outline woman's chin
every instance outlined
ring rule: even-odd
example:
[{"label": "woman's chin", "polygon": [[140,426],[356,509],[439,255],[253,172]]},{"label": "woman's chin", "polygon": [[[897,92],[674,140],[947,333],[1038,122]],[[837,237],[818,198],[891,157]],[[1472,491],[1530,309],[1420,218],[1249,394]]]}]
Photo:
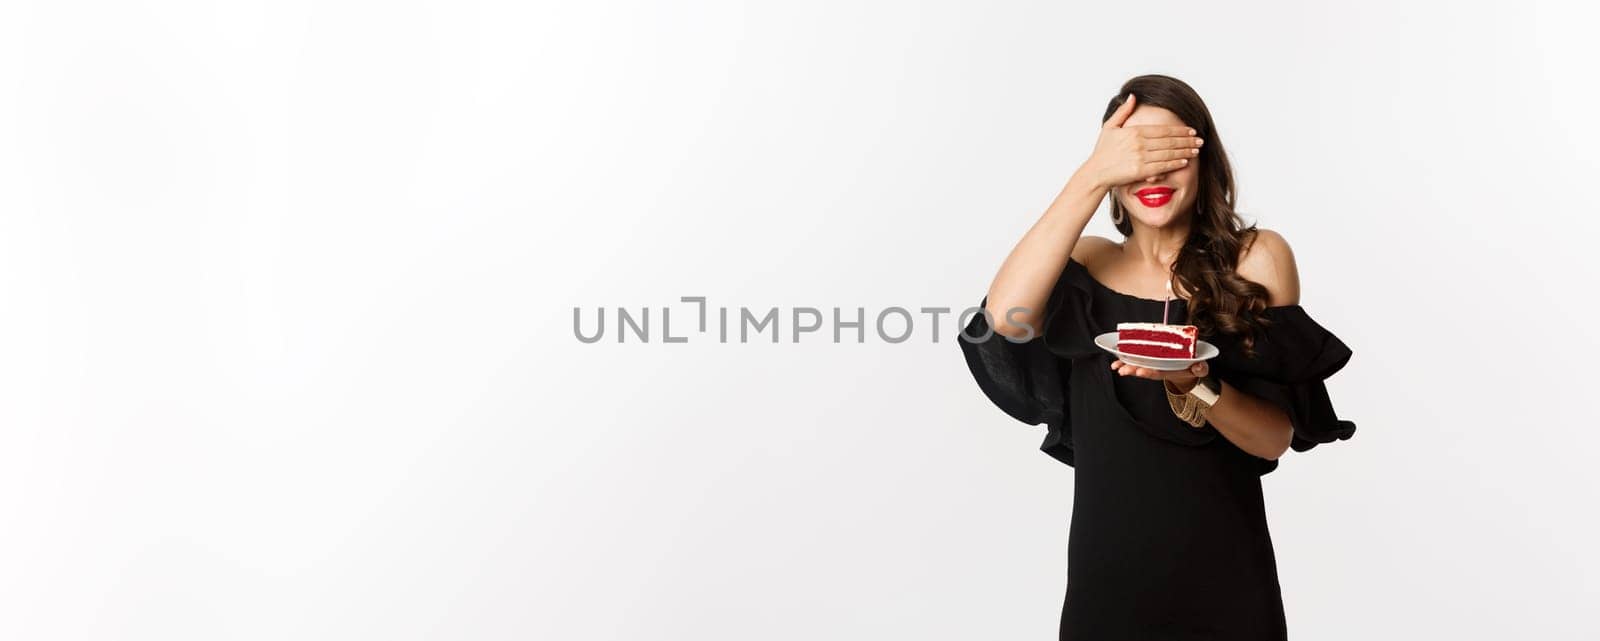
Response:
[{"label": "woman's chin", "polygon": [[1133,218],[1147,227],[1162,228],[1172,224],[1176,219],[1176,210],[1168,206],[1164,206],[1157,208],[1147,208],[1146,211],[1134,215]]}]

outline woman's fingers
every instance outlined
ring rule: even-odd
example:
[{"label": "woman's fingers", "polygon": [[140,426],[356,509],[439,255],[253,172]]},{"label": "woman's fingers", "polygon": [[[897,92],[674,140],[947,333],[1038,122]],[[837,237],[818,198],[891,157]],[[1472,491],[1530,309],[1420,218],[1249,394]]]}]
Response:
[{"label": "woman's fingers", "polygon": [[1153,160],[1141,162],[1137,174],[1133,176],[1131,180],[1120,184],[1130,184],[1141,181],[1145,181],[1153,177],[1179,170],[1183,168],[1192,162],[1191,158],[1175,158],[1177,159]]},{"label": "woman's fingers", "polygon": [[1191,160],[1187,158],[1179,158],[1181,159],[1154,161],[1144,164],[1144,177],[1152,176],[1178,170],[1186,166]]},{"label": "woman's fingers", "polygon": [[1201,138],[1188,136],[1171,136],[1173,137],[1150,138],[1143,140],[1143,148],[1147,150],[1182,149],[1198,148],[1205,144]]},{"label": "woman's fingers", "polygon": [[1115,110],[1110,118],[1106,122],[1103,128],[1123,127],[1122,126],[1133,112],[1135,108],[1135,99],[1134,94],[1129,93],[1127,99]]},{"label": "woman's fingers", "polygon": [[1184,126],[1160,125],[1143,125],[1134,127],[1142,137],[1149,138],[1182,137],[1190,137],[1195,136],[1197,132],[1192,127]]},{"label": "woman's fingers", "polygon": [[1190,147],[1186,148],[1157,150],[1149,150],[1142,153],[1142,159],[1146,162],[1152,162],[1176,159],[1197,157],[1199,152],[1197,148]]},{"label": "woman's fingers", "polygon": [[1148,370],[1125,362],[1119,359],[1115,359],[1110,367],[1121,375],[1126,376],[1130,375],[1148,378],[1159,378],[1159,373],[1155,370]]},{"label": "woman's fingers", "polygon": [[[1154,177],[1182,169],[1195,159],[1195,156],[1159,159],[1155,156],[1145,156],[1154,152],[1142,152],[1135,160],[1134,168],[1130,168],[1126,176],[1118,179],[1117,186],[1129,185],[1144,181],[1148,181]],[[1183,156],[1187,154],[1181,153],[1171,155]]]},{"label": "woman's fingers", "polygon": [[1209,374],[1209,365],[1203,361],[1190,366],[1186,372],[1178,371],[1168,372],[1135,366],[1119,359],[1114,359],[1111,365],[1112,369],[1124,376],[1137,376],[1157,380],[1165,380],[1169,375],[1203,377]]}]

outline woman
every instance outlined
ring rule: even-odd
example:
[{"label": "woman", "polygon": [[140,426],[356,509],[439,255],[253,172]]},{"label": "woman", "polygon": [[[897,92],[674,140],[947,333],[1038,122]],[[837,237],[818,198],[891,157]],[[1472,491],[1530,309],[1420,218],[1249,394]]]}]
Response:
[{"label": "woman", "polygon": [[[1060,638],[1101,641],[1182,639],[1285,640],[1284,613],[1259,478],[1276,468],[1281,454],[1352,436],[1356,425],[1336,417],[1323,381],[1346,365],[1352,351],[1299,306],[1299,282],[1293,254],[1281,234],[1244,225],[1236,213],[1231,169],[1203,100],[1187,84],[1164,75],[1132,78],[1108,105],[1096,148],[1004,262],[960,342],[970,369],[985,394],[1007,414],[1028,424],[1049,426],[1041,449],[1075,469],[1074,497]],[[1188,323],[1222,353],[1176,373],[1125,364],[1092,342],[1122,321]],[[1124,242],[1081,235],[1102,198],[1111,196],[1111,218]]]}]

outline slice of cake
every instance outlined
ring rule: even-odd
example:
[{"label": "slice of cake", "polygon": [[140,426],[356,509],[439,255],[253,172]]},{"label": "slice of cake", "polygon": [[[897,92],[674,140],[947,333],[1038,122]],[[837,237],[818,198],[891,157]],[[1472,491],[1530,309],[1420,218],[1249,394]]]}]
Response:
[{"label": "slice of cake", "polygon": [[1117,351],[1135,355],[1164,358],[1194,358],[1197,339],[1197,327],[1193,325],[1178,325],[1159,323],[1135,322],[1124,322],[1117,325],[1118,336]]}]

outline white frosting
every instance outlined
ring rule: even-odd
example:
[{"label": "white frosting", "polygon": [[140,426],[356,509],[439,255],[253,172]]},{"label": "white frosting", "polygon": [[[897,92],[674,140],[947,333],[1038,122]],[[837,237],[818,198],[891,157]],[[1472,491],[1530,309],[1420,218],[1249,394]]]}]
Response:
[{"label": "white frosting", "polygon": [[[1177,325],[1154,323],[1130,322],[1118,323],[1117,328],[1119,332],[1133,330],[1148,331],[1171,335],[1187,343],[1197,339],[1197,327],[1190,325]],[[1181,349],[1188,345],[1180,345]]]}]

